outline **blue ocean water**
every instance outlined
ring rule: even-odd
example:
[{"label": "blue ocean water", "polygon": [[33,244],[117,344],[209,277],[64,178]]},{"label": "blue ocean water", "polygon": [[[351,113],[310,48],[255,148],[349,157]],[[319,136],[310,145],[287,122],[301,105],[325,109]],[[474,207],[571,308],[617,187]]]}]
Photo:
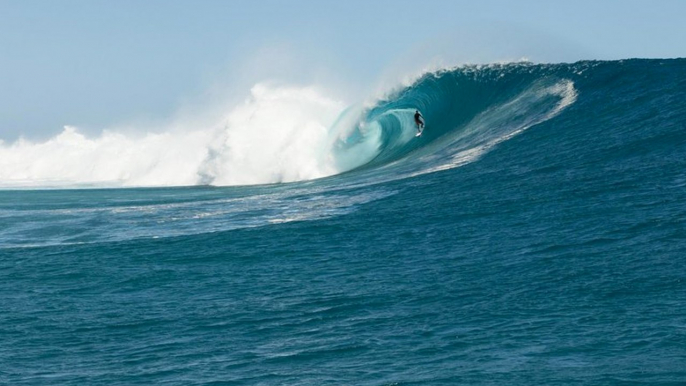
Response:
[{"label": "blue ocean water", "polygon": [[[247,186],[197,186],[172,188],[0,190],[0,383],[11,385],[379,385],[686,384],[686,59],[537,65],[525,63],[462,67],[429,73],[361,112],[350,109],[334,124],[355,126],[335,147],[335,159],[344,173],[309,181]],[[420,109],[428,122],[423,137],[414,138],[413,109]]]}]

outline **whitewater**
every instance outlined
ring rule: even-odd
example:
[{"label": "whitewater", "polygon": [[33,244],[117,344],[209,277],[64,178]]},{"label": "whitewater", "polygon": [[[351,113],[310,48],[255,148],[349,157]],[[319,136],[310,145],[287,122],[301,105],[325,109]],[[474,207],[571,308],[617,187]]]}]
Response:
[{"label": "whitewater", "polygon": [[[324,86],[259,82],[211,124],[173,124],[157,130],[111,128],[93,137],[72,126],[45,140],[22,139],[0,143],[0,384],[23,385],[380,385],[683,384],[686,379],[686,178],[686,59],[632,60],[545,64],[522,62],[436,68],[357,100],[343,100]],[[415,138],[414,109],[420,110],[427,121],[423,135]]]},{"label": "whitewater", "polygon": [[177,128],[163,132],[127,134],[106,130],[96,138],[87,138],[74,127],[66,126],[60,134],[44,142],[20,141],[0,146],[0,177],[4,186],[57,186],[84,185],[107,186],[175,186],[205,184],[230,185],[293,181],[320,177],[336,173],[323,153],[327,137],[327,127],[342,108],[340,102],[324,97],[315,88],[271,87],[261,83],[252,88],[246,101],[229,112],[223,120],[210,128]]}]

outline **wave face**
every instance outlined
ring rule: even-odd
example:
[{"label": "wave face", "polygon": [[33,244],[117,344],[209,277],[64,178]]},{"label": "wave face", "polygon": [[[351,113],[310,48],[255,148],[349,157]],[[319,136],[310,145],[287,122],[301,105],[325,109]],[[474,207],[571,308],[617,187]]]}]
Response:
[{"label": "wave face", "polygon": [[[215,129],[147,134],[137,138],[111,132],[90,140],[71,129],[43,144],[24,142],[2,145],[0,172],[4,184],[90,183],[97,186],[188,184],[197,186],[111,189],[0,189],[0,385],[236,384],[241,385],[427,385],[684,384],[685,372],[686,246],[686,59],[538,65],[524,63],[448,69],[430,73],[370,104],[348,107],[314,89],[260,86]],[[416,139],[411,115],[417,107],[427,119],[424,135]]]}]

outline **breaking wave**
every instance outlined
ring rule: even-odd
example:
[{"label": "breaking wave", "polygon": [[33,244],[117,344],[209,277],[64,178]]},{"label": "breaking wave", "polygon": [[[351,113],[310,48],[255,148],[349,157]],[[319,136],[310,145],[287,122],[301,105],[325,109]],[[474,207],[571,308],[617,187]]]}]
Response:
[{"label": "breaking wave", "polygon": [[[576,100],[577,94],[571,77],[578,69],[565,65],[535,65],[528,62],[496,65],[459,67],[425,73],[407,87],[401,87],[370,103],[349,106],[314,87],[283,87],[257,83],[243,103],[234,107],[216,126],[137,135],[106,131],[94,138],[88,138],[75,127],[66,126],[60,134],[44,142],[34,142],[22,139],[12,143],[0,143],[0,187],[85,187],[216,185],[248,185],[309,180],[330,176],[353,170],[373,176],[385,175],[389,179],[389,167],[394,170],[390,178],[398,178],[460,166],[476,159],[497,144],[557,115]],[[422,112],[427,122],[424,134],[416,139],[413,117],[416,108]]]}]

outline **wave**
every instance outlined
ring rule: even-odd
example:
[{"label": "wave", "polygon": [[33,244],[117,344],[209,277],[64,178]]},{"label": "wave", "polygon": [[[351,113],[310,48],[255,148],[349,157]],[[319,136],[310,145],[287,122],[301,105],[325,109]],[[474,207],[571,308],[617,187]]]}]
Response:
[{"label": "wave", "polygon": [[[497,144],[557,115],[576,100],[577,94],[568,67],[524,63],[467,66],[424,73],[408,86],[402,87],[371,103],[346,107],[344,103],[328,96],[314,87],[278,87],[262,84],[255,85],[245,102],[233,108],[222,121],[214,127],[138,135],[127,135],[113,131],[104,131],[98,138],[87,138],[74,127],[67,127],[58,135],[44,142],[33,142],[21,139],[11,144],[0,143],[0,187],[35,187],[229,185],[248,185],[311,180],[351,171],[370,178],[399,178],[451,168],[473,161]],[[413,117],[416,108],[425,116],[426,126],[423,136],[416,139]]]},{"label": "wave", "polygon": [[[530,74],[528,70],[539,66],[521,64],[477,66],[441,71],[425,74],[411,86],[400,90],[363,113],[357,125],[334,147],[334,154],[340,168],[346,170],[353,169],[370,172],[377,179],[380,173],[395,179],[457,167],[475,160],[499,143],[511,138],[529,128],[554,117],[576,101],[578,94],[571,79],[549,74]],[[416,129],[413,116],[417,108],[425,116],[426,126],[421,137],[415,138]]]}]

